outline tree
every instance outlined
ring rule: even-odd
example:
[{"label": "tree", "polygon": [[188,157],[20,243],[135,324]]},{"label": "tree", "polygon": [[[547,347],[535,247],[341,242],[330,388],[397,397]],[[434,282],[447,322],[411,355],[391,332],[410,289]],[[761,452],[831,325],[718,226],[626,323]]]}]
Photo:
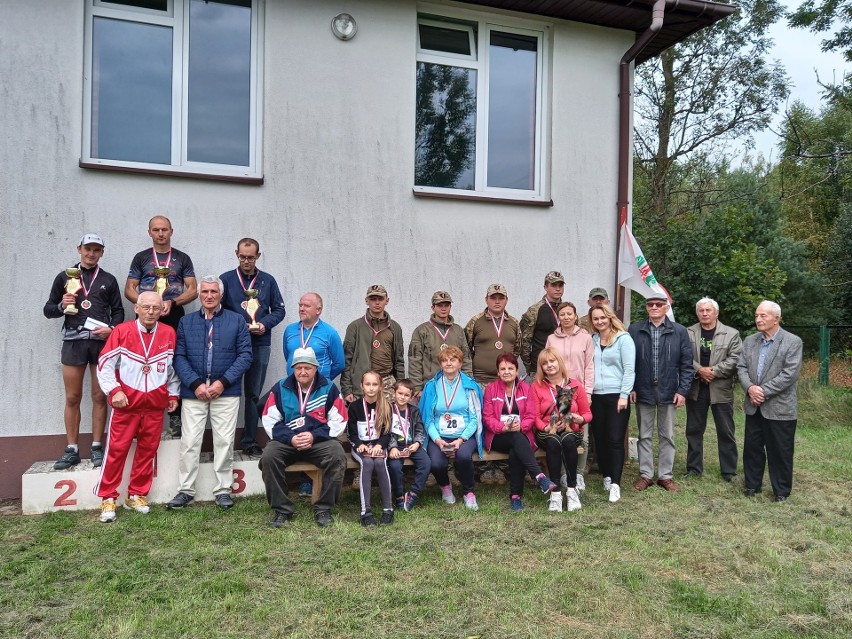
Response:
[{"label": "tree", "polygon": [[700,32],[637,68],[635,86],[635,150],[637,171],[650,187],[646,208],[634,207],[634,219],[644,217],[663,229],[671,216],[681,213],[681,209],[672,209],[672,187],[680,178],[679,171],[688,168],[689,159],[700,155],[702,160],[722,154],[725,143],[735,138],[748,138],[751,133],[768,125],[778,105],[788,94],[786,75],[779,64],[768,61],[766,55],[772,44],[767,29],[783,15],[779,0],[743,0],[737,12],[730,17]]},{"label": "tree", "polygon": [[852,28],[850,24],[852,20],[852,0],[823,0],[819,3],[815,0],[807,0],[788,16],[788,25],[797,28],[805,28],[815,33],[826,33],[836,28],[832,36],[822,41],[821,47],[824,52],[843,52],[847,61],[852,61]]}]

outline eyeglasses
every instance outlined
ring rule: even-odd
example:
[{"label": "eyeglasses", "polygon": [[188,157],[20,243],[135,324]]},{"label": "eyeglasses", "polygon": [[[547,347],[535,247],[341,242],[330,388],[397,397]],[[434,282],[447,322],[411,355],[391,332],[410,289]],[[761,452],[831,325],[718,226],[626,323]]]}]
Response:
[{"label": "eyeglasses", "polygon": [[238,255],[238,260],[242,262],[253,262],[257,260],[259,256],[246,256]]},{"label": "eyeglasses", "polygon": [[653,301],[649,302],[646,302],[646,307],[653,308],[662,307],[666,306],[667,302],[657,301]]},{"label": "eyeglasses", "polygon": [[157,305],[139,305],[138,307],[141,311],[146,312],[153,312],[151,311],[157,312],[161,311],[164,307]]}]

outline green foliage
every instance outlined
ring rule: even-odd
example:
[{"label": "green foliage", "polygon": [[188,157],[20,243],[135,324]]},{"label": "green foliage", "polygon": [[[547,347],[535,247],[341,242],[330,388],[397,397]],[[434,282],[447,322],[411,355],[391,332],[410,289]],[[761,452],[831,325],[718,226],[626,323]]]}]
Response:
[{"label": "green foliage", "polygon": [[846,204],[837,219],[833,230],[828,240],[828,247],[825,264],[825,269],[833,284],[836,305],[840,313],[840,321],[844,323],[852,323],[852,205]]},{"label": "green foliage", "polygon": [[793,12],[789,16],[788,24],[793,27],[806,28],[815,33],[825,33],[834,30],[833,34],[821,43],[822,50],[841,52],[845,55],[847,61],[852,61],[852,28],[850,24],[852,20],[852,2],[848,0],[823,0],[819,3],[815,0],[806,0]]}]

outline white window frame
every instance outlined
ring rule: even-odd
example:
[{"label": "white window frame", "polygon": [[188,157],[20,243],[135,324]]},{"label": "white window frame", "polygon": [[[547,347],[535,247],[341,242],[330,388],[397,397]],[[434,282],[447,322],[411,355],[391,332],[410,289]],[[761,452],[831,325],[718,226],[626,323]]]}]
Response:
[{"label": "white window frame", "polygon": [[[549,153],[550,129],[550,96],[551,40],[552,28],[550,24],[499,15],[484,15],[478,12],[451,9],[445,6],[420,4],[418,8],[417,23],[416,64],[424,62],[477,70],[476,145],[473,190],[414,185],[413,190],[415,195],[446,197],[457,199],[490,199],[550,204]],[[538,40],[536,103],[536,116],[534,171],[534,188],[530,190],[487,187],[489,96],[488,62],[490,46],[490,35],[492,31],[512,33],[534,37]],[[476,23],[476,37],[470,36],[475,49],[472,57],[420,48],[419,24],[441,26],[473,31],[471,27],[462,24],[452,23],[453,19]],[[441,22],[440,17],[448,17],[448,22]]]},{"label": "white window frame", "polygon": [[[249,166],[242,166],[188,161],[186,139],[188,112],[188,53],[190,0],[168,0],[168,10],[160,11],[110,3],[109,0],[87,0],[85,12],[84,79],[81,165],[85,168],[99,168],[191,176],[257,183],[262,183],[263,79],[263,20],[264,0],[252,0],[250,105],[251,113],[249,132]],[[92,34],[95,17],[102,17],[154,25],[166,26],[172,28],[172,109],[171,164],[164,164],[97,158],[91,156],[92,114]]]}]

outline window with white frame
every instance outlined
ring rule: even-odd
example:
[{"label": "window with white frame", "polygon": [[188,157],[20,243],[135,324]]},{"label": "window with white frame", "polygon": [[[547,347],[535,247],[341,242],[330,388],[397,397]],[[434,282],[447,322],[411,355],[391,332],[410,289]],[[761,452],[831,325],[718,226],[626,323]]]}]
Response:
[{"label": "window with white frame", "polygon": [[260,25],[258,0],[87,0],[83,144],[82,164],[238,178],[262,178],[261,164]]},{"label": "window with white frame", "polygon": [[492,23],[488,21],[421,14],[418,18],[416,100],[415,192],[482,195],[515,199],[543,200],[547,197],[544,177],[545,135],[544,73],[547,51],[544,31]]}]

